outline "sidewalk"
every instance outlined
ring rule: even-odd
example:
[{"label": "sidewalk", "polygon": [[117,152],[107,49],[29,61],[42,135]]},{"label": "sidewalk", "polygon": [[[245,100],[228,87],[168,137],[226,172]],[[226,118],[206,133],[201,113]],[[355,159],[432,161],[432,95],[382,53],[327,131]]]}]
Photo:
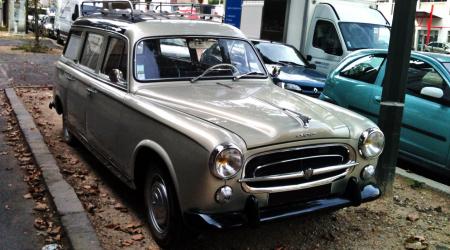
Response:
[{"label": "sidewalk", "polygon": [[[35,202],[31,199],[24,199],[23,197],[28,191],[28,186],[23,180],[23,174],[17,161],[14,156],[14,152],[12,147],[8,145],[2,132],[0,132],[0,223],[0,249],[39,249],[43,244],[42,239],[38,236],[37,231],[34,227],[34,217],[32,213]],[[1,131],[6,130],[6,118],[0,115],[0,127]]]}]

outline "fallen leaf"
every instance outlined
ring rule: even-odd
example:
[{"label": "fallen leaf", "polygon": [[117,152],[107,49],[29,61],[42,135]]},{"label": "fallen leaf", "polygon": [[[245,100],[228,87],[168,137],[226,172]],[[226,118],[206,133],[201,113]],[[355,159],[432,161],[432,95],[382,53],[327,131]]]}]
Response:
[{"label": "fallen leaf", "polygon": [[26,194],[22,196],[24,197],[22,198],[27,199],[31,199],[32,197],[33,196],[29,193]]},{"label": "fallen leaf", "polygon": [[131,238],[135,241],[140,241],[144,239],[144,236],[141,234],[135,234],[137,235],[132,235]]},{"label": "fallen leaf", "polygon": [[408,214],[406,219],[413,222],[417,221],[419,219],[419,215],[416,213],[412,213]]},{"label": "fallen leaf", "polygon": [[129,240],[123,240],[122,242],[121,240],[121,245],[124,246],[131,246],[133,243],[133,241]]},{"label": "fallen leaf", "polygon": [[125,213],[125,212],[129,212],[127,211],[129,210],[120,203],[116,203],[114,206],[115,209]]},{"label": "fallen leaf", "polygon": [[46,211],[44,210],[48,209],[48,207],[45,203],[37,202],[34,208],[34,210],[39,211]]}]

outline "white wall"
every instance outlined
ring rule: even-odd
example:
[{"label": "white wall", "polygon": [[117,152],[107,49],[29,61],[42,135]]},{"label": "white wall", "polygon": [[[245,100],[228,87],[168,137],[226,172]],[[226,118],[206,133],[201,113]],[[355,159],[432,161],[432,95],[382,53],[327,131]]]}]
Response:
[{"label": "white wall", "polygon": [[262,20],[262,13],[263,9],[264,1],[244,1],[242,7],[241,21],[241,25],[240,30],[249,38],[259,39],[261,30]]},{"label": "white wall", "polygon": [[303,28],[307,26],[308,22],[304,23],[304,14],[306,6],[307,0],[291,0],[289,8],[289,15],[287,25],[287,30],[286,43],[290,44],[300,50],[302,32]]}]

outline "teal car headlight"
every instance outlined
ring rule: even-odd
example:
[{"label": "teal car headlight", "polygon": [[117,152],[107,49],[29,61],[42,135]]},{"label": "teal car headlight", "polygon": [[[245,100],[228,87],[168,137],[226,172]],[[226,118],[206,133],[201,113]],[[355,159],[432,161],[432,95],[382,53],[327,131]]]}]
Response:
[{"label": "teal car headlight", "polygon": [[239,148],[234,145],[230,144],[226,144],[224,145],[220,145],[215,148],[211,155],[210,160],[210,169],[213,175],[220,179],[229,179],[233,177],[238,173],[241,168],[243,164],[243,157],[241,152]]},{"label": "teal car headlight", "polygon": [[378,156],[382,153],[384,146],[385,138],[384,140],[384,135],[380,129],[376,128],[371,128],[366,130],[360,135],[358,147],[360,155],[364,157],[365,158],[373,158]]}]

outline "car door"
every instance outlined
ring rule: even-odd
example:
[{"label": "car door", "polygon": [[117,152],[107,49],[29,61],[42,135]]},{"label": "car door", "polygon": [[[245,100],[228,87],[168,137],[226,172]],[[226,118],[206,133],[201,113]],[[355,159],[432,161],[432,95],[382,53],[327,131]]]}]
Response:
[{"label": "car door", "polygon": [[78,63],[81,50],[78,48],[82,47],[84,39],[84,34],[78,30],[73,30],[70,34],[69,39],[64,51],[64,57],[62,58],[67,66],[58,66],[57,70],[58,74],[58,79],[65,85],[66,93],[66,99],[64,105],[64,112],[69,126],[76,130],[77,134],[84,137],[85,133],[85,114],[87,95],[83,81],[82,81],[84,73],[80,70],[80,66]]},{"label": "car door", "polygon": [[348,108],[372,119],[374,119],[377,115],[371,112],[369,103],[373,101],[373,91],[381,88],[379,84],[379,71],[385,59],[385,55],[365,55],[350,62],[334,75],[329,78],[332,79],[328,82],[324,93],[332,99],[339,105]]},{"label": "car door", "polygon": [[[445,165],[449,151],[450,110],[445,98],[448,98],[448,82],[444,78],[441,70],[432,65],[429,61],[412,57],[408,71],[408,77],[406,85],[405,106],[403,114],[400,143],[400,149],[402,153],[431,162],[441,165]],[[442,98],[432,98],[421,94],[423,87],[435,87],[443,90],[446,95]],[[370,104],[372,112],[379,114],[379,102],[373,102]],[[380,97],[382,93],[382,88],[374,90],[374,97]]]},{"label": "car door", "polygon": [[[123,111],[123,105],[122,101],[127,91],[127,62],[128,58],[127,43],[126,39],[119,37],[109,37],[106,42],[106,48],[102,54],[104,54],[102,62],[99,71],[98,78],[92,80],[90,84],[88,103],[89,109],[86,110],[86,124],[87,134],[89,142],[93,144],[107,160],[115,166],[119,167],[118,151],[122,150],[119,140],[121,114]],[[118,82],[112,82],[109,77],[113,70],[120,70],[125,77]]]}]

